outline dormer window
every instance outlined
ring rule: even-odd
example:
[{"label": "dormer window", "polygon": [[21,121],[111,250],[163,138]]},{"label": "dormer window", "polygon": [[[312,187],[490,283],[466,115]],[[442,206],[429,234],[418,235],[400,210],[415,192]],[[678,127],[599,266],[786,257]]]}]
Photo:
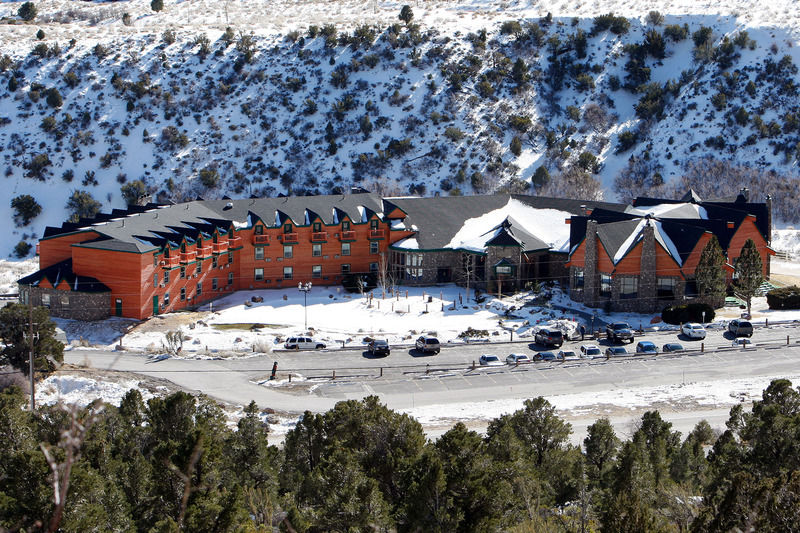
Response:
[{"label": "dormer window", "polygon": [[291,233],[292,231],[292,227],[291,223],[286,223],[288,224],[284,224],[283,231],[285,233]]},{"label": "dormer window", "polygon": [[346,220],[342,222],[342,231],[350,231],[350,222]]},{"label": "dormer window", "polygon": [[377,219],[374,219],[370,220],[370,228],[373,230],[377,230],[378,228],[378,221]]},{"label": "dormer window", "polygon": [[313,225],[313,232],[320,232],[321,230],[321,223],[317,222],[314,222]]},{"label": "dormer window", "polygon": [[264,227],[261,225],[256,225],[254,229],[255,234],[258,235],[262,235]]}]

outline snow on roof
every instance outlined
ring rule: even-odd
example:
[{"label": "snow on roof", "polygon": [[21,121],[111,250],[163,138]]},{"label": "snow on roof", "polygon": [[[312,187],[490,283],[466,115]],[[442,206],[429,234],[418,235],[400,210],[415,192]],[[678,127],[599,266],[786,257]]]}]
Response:
[{"label": "snow on roof", "polygon": [[550,245],[556,251],[564,252],[569,250],[570,231],[568,225],[562,222],[571,217],[571,213],[554,209],[538,209],[511,198],[505,206],[477,217],[466,220],[461,228],[446,246],[447,248],[483,251],[486,242],[496,235],[496,230],[503,221],[510,217],[527,232]]},{"label": "snow on roof", "polygon": [[[623,243],[618,249],[612,260],[615,265],[619,263],[635,245],[639,242],[643,228],[647,225],[649,219],[642,219],[633,231],[629,235]],[[661,222],[653,220],[654,224],[654,237],[671,256],[675,259],[680,267],[682,264],[682,260],[676,246],[663,229]]]},{"label": "snow on roof", "polygon": [[682,259],[675,244],[667,235],[662,226],[661,222],[655,221],[655,237],[676,261],[679,266],[682,266]]},{"label": "snow on roof", "polygon": [[332,208],[332,212],[333,224],[339,224],[338,212],[336,208],[334,208],[336,207]]},{"label": "snow on roof", "polygon": [[250,225],[248,220],[242,221],[235,221],[235,219],[232,223],[235,229],[241,229],[246,228]]},{"label": "snow on roof", "polygon": [[396,242],[391,246],[395,248],[408,249],[419,249],[419,245],[417,240],[413,237],[409,237]]},{"label": "snow on roof", "polygon": [[390,219],[390,225],[391,229],[405,229],[405,224],[403,219]]},{"label": "snow on roof", "polygon": [[637,208],[631,208],[626,211],[632,214],[644,216],[650,214],[655,217],[666,218],[683,218],[708,219],[708,215],[706,209],[696,204],[690,203],[667,203]]},{"label": "snow on roof", "polygon": [[355,207],[357,207],[360,217],[360,221],[363,223],[367,222],[368,218],[367,215],[366,210],[363,206],[359,205]]}]

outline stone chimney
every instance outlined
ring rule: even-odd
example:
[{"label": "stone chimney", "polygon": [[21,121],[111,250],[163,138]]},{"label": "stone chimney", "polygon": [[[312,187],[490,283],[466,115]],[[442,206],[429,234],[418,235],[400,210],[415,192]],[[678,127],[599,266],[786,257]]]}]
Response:
[{"label": "stone chimney", "polygon": [[586,228],[585,239],[584,278],[584,304],[591,307],[596,307],[599,296],[599,280],[597,270],[597,260],[598,256],[597,245],[597,221],[588,219]]},{"label": "stone chimney", "polygon": [[651,312],[655,311],[657,300],[656,260],[655,229],[652,221],[650,215],[646,215],[646,223],[643,229],[642,253],[641,257],[637,307],[640,312]]}]

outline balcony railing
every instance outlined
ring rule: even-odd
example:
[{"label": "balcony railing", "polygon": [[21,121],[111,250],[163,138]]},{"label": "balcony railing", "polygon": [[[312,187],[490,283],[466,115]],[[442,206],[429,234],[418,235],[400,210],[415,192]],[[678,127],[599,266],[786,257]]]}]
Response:
[{"label": "balcony railing", "polygon": [[281,241],[284,243],[298,243],[298,234],[296,233],[284,233],[280,235]]},{"label": "balcony railing", "polygon": [[356,232],[354,231],[344,231],[342,232],[341,233],[341,240],[346,241],[351,240],[355,240],[356,238]]},{"label": "balcony railing", "polygon": [[199,258],[203,258],[208,257],[212,254],[212,250],[213,250],[212,246],[202,246],[204,247],[199,247],[197,251],[197,257]]},{"label": "balcony railing", "polygon": [[170,268],[178,266],[180,259],[178,255],[174,255],[176,256],[162,258],[161,265],[166,268]]},{"label": "balcony railing", "polygon": [[371,229],[369,234],[369,238],[372,239],[376,239],[383,238],[384,234],[383,230],[377,229]]},{"label": "balcony railing", "polygon": [[325,242],[327,239],[328,233],[326,232],[313,232],[311,235],[311,241],[314,242]]},{"label": "balcony railing", "polygon": [[225,241],[223,242],[213,243],[213,253],[223,253],[227,251],[228,249],[228,243],[229,242]]},{"label": "balcony railing", "polygon": [[186,263],[194,261],[196,259],[197,253],[196,251],[187,251],[185,252],[181,252],[180,257],[180,262],[182,263]]},{"label": "balcony railing", "polygon": [[234,236],[236,237],[229,237],[228,241],[229,243],[229,247],[232,248],[237,248],[241,246],[242,246],[242,238],[238,236]]},{"label": "balcony railing", "polygon": [[258,235],[257,233],[257,235],[253,235],[253,243],[257,245],[269,244],[270,240],[270,235],[266,235],[262,234]]}]

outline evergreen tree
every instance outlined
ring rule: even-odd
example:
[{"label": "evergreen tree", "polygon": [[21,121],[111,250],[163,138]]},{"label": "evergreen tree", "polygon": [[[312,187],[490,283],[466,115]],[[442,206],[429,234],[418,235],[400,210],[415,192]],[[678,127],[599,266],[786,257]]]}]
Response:
[{"label": "evergreen tree", "polygon": [[25,194],[17,196],[11,200],[11,207],[15,210],[14,219],[17,226],[25,226],[29,224],[31,220],[39,215],[42,209],[41,205],[30,195]]},{"label": "evergreen tree", "polygon": [[37,9],[34,3],[29,1],[22,4],[17,13],[20,18],[25,21],[31,21],[35,19],[37,15]]},{"label": "evergreen tree", "polygon": [[753,297],[763,281],[763,265],[762,260],[755,243],[752,239],[748,239],[745,243],[736,262],[736,292],[744,298],[747,304],[747,312],[751,313],[751,302]]},{"label": "evergreen tree", "polygon": [[162,0],[151,0],[151,9],[155,12],[160,12],[164,7],[164,1]]},{"label": "evergreen tree", "polygon": [[[29,371],[29,363],[30,341],[29,337],[31,312],[28,306],[20,303],[12,303],[0,309],[0,336],[6,345],[0,353],[0,361],[13,366],[28,375]],[[63,362],[63,344],[55,338],[56,325],[50,319],[48,310],[43,307],[34,307],[32,311],[34,370],[53,371],[57,364]]]},{"label": "evergreen tree", "polygon": [[619,447],[620,442],[615,433],[608,418],[600,418],[588,428],[588,436],[583,440],[584,445],[586,461],[588,465],[587,469],[590,479],[596,487],[604,485],[603,481],[614,465],[614,461]]},{"label": "evergreen tree", "polygon": [[700,295],[710,299],[714,302],[718,302],[724,295],[726,284],[725,259],[716,236],[712,236],[702,251],[698,264],[695,270],[695,277],[698,290]]},{"label": "evergreen tree", "polygon": [[403,21],[407,25],[409,25],[414,16],[412,9],[409,5],[403,5],[398,18]]}]

